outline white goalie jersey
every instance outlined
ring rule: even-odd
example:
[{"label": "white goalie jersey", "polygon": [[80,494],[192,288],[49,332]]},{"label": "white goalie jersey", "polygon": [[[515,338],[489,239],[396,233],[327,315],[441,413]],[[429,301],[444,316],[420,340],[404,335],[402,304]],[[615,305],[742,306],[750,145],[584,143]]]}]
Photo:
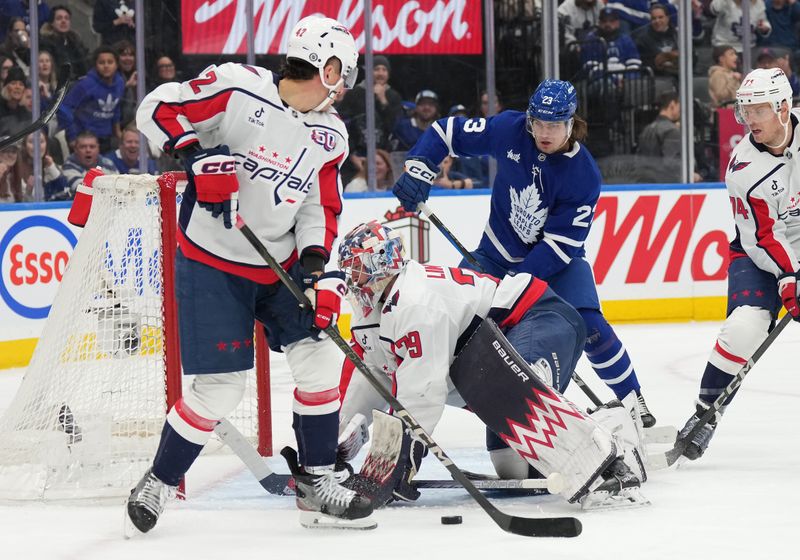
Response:
[{"label": "white goalie jersey", "polygon": [[791,117],[795,130],[791,143],[781,156],[772,155],[764,145],[755,143],[750,134],[744,137],[734,149],[726,174],[726,184],[730,198],[736,227],[736,237],[731,244],[731,258],[745,254],[761,269],[777,275],[800,270],[798,259],[800,252],[800,143],[800,110],[792,110]]},{"label": "white goalie jersey", "polygon": [[[382,306],[364,317],[356,311],[352,328],[353,339],[366,364],[375,372],[384,372],[392,384],[395,395],[429,434],[440,420],[445,404],[465,406],[449,378],[449,368],[459,350],[482,320],[489,316],[502,327],[513,326],[541,296],[547,287],[546,283],[528,274],[509,276],[500,281],[493,277],[464,269],[421,264],[410,260],[400,274]],[[355,373],[344,397],[339,424],[344,427],[355,414],[362,413],[369,419],[373,408],[383,409],[387,405],[360,374]]]}]

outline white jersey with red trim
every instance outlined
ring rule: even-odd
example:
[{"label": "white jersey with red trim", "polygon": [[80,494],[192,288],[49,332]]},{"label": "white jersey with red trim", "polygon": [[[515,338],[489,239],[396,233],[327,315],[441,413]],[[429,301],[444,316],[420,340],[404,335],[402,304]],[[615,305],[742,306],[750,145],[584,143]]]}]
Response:
[{"label": "white jersey with red trim", "polygon": [[800,270],[798,259],[800,252],[800,143],[800,110],[793,110],[791,119],[794,129],[793,139],[782,155],[777,156],[770,153],[765,146],[754,141],[751,134],[747,134],[734,149],[726,174],[726,184],[731,201],[736,228],[736,237],[731,243],[732,258],[743,252],[760,268],[777,276],[785,272],[794,272]]},{"label": "white jersey with red trim", "polygon": [[[348,152],[348,137],[344,124],[334,111],[300,113],[284,104],[278,93],[279,76],[263,68],[231,63],[208,67],[198,78],[181,83],[163,84],[145,97],[137,112],[137,126],[152,142],[170,152],[199,141],[203,149],[225,144],[236,159],[239,185],[239,213],[276,259],[288,267],[296,258],[297,253],[315,252],[327,261],[338,230],[338,219],[342,206],[340,167]],[[179,242],[187,257],[260,282],[273,283],[277,278],[265,267],[262,259],[238,231],[225,229],[222,222],[197,205],[193,191],[188,191],[181,207]]]},{"label": "white jersey with red trim", "polygon": [[[420,264],[410,260],[399,275],[381,307],[364,316],[356,310],[352,326],[353,339],[363,353],[365,363],[375,372],[383,371],[392,381],[394,394],[429,434],[439,421],[445,404],[464,406],[449,377],[449,368],[457,353],[483,319],[490,317],[502,327],[510,327],[517,323],[542,295],[547,287],[546,283],[526,273],[506,277],[501,281],[491,276],[464,269]],[[355,373],[345,394],[340,417],[340,425],[345,426],[354,414],[361,413],[370,418],[372,408],[385,408],[385,404],[361,374]]]}]

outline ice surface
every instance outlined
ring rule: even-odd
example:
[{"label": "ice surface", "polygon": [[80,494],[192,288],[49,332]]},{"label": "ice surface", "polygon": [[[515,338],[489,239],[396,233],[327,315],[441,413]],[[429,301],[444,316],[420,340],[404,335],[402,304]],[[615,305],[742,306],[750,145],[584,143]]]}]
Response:
[{"label": "ice surface", "polygon": [[[800,347],[800,328],[792,323],[747,377],[743,388],[723,420],[706,457],[677,469],[654,472],[643,490],[653,506],[625,511],[583,513],[556,497],[491,497],[502,511],[525,516],[577,515],[584,524],[584,533],[576,539],[534,539],[506,534],[461,490],[426,490],[417,503],[386,508],[374,514],[380,526],[375,531],[313,531],[300,527],[292,498],[267,495],[232,455],[201,457],[188,474],[188,501],[170,505],[154,532],[128,542],[121,538],[123,503],[87,504],[0,504],[0,558],[151,560],[165,558],[259,558],[414,560],[419,558],[569,560],[594,559],[745,560],[800,558],[790,531],[799,526],[800,505],[800,379],[797,352]],[[626,325],[617,329],[632,356],[649,405],[661,424],[682,425],[691,412],[703,368],[720,323],[692,323],[668,325]],[[483,430],[471,415],[461,410],[448,410],[433,436],[462,468],[490,472],[489,461],[482,450]],[[278,359],[273,369],[275,449],[294,442],[290,427],[291,381]],[[25,371],[0,371],[0,411],[8,405]],[[578,370],[599,395],[610,395],[583,360]],[[445,478],[446,471],[430,456],[424,463],[421,477]],[[441,515],[462,515],[462,525],[441,526]],[[576,386],[566,392],[579,405],[589,404]],[[288,471],[279,460],[269,459],[275,471]]]}]

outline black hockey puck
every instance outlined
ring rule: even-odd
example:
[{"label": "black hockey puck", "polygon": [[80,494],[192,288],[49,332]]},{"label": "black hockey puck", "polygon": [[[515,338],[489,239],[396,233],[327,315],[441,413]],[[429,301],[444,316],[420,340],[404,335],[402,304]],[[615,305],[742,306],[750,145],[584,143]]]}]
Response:
[{"label": "black hockey puck", "polygon": [[462,523],[462,517],[458,515],[452,516],[441,516],[441,523],[444,525],[453,525]]}]

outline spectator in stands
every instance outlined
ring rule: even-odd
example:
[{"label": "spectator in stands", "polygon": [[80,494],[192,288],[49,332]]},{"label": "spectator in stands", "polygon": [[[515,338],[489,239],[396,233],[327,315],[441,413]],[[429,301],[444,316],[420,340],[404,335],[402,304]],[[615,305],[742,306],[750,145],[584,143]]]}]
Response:
[{"label": "spectator in stands", "polygon": [[1,49],[4,55],[11,59],[15,65],[23,70],[27,79],[30,73],[30,38],[24,21],[20,18],[11,18],[6,37]]},{"label": "spectator in stands", "polygon": [[165,83],[180,81],[177,75],[177,70],[173,59],[166,55],[161,55],[156,60],[154,80],[154,88]]},{"label": "spectator in stands", "polygon": [[54,53],[58,67],[68,62],[71,66],[71,78],[76,79],[85,75],[88,69],[86,60],[88,51],[80,37],[71,27],[71,11],[67,6],[58,5],[52,8],[52,20],[42,26],[40,38],[41,46]]},{"label": "spectator in stands", "polygon": [[[389,83],[391,67],[388,57],[376,54],[373,58],[373,86],[375,109],[375,143],[378,148],[386,150],[390,149],[389,137],[402,111],[402,97]],[[366,155],[366,82],[362,81],[349,91],[341,103],[337,105],[337,110],[345,121],[350,135],[350,149],[353,156],[360,157]]]},{"label": "spectator in stands", "polygon": [[[740,54],[742,50],[742,19],[741,0],[713,0],[709,6],[712,14],[716,16],[711,38],[713,46],[731,45]],[[764,0],[750,0],[750,19],[752,31],[762,37],[768,36],[772,29],[766,15]]]},{"label": "spectator in stands", "polygon": [[392,144],[395,151],[406,151],[413,146],[425,130],[431,126],[439,117],[438,95],[432,90],[426,89],[419,92],[415,98],[415,109],[413,117],[405,119],[400,119],[394,128],[392,135]]},{"label": "spectator in stands", "polygon": [[674,167],[674,163],[680,160],[681,154],[681,138],[678,123],[680,119],[680,101],[679,94],[674,91],[661,93],[658,100],[659,112],[654,121],[645,127],[639,136],[637,154],[643,157],[659,158],[664,165],[663,169]]},{"label": "spectator in stands", "polygon": [[[478,112],[479,116],[486,118],[489,116],[489,93],[484,89],[480,94]],[[494,101],[495,107],[495,114],[502,112],[504,108],[500,98],[500,92],[495,90],[495,97]]]},{"label": "spectator in stands", "polygon": [[110,46],[120,41],[125,40],[135,44],[135,13],[132,0],[95,0],[92,21],[92,27],[95,32],[101,35],[103,45]]},{"label": "spectator in stands", "polygon": [[[598,30],[587,35],[588,43],[584,44],[581,50],[581,61],[590,78],[595,79],[602,77],[604,70],[611,72],[641,67],[641,59],[637,48],[631,37],[622,33],[620,29],[620,21],[617,12],[609,8],[603,8],[600,13]],[[604,50],[602,43],[595,38],[603,39],[606,45]]]},{"label": "spectator in stands", "polygon": [[709,92],[712,107],[717,108],[735,100],[735,94],[741,82],[742,78],[741,74],[737,71],[738,63],[738,54],[732,45],[721,45],[713,48],[712,57],[716,64],[709,69]]},{"label": "spectator in stands", "polygon": [[[8,27],[11,19],[18,18],[22,20],[27,27],[30,23],[29,12],[29,0],[0,0],[0,42],[5,40]],[[51,11],[46,1],[42,0],[38,0],[38,20],[40,23],[48,20],[50,16]]]},{"label": "spectator in stands", "polygon": [[673,77],[678,74],[679,68],[678,34],[671,22],[667,8],[662,4],[652,4],[650,8],[650,24],[638,30],[632,35],[641,57],[642,63],[652,69],[655,75]]},{"label": "spectator in stands", "polygon": [[596,29],[602,4],[596,0],[565,0],[558,8],[558,16],[561,29],[563,29],[565,43],[583,40],[588,33]]},{"label": "spectator in stands", "polygon": [[468,117],[469,115],[467,108],[462,104],[458,104],[451,106],[448,112],[448,116],[455,117]]},{"label": "spectator in stands", "polygon": [[391,189],[394,183],[394,178],[391,165],[391,156],[386,150],[380,149],[376,149],[376,183],[371,190],[367,182],[367,166],[365,157],[357,157],[358,165],[358,171],[354,178],[346,185],[345,192],[362,192],[371,191],[384,192]]},{"label": "spectator in stands", "polygon": [[9,71],[14,65],[14,61],[2,54],[0,54],[0,84],[2,84],[7,76]]},{"label": "spectator in stands", "polygon": [[[120,146],[117,150],[106,153],[105,157],[114,163],[118,173],[123,174],[142,174],[139,163],[140,137],[139,132],[134,123],[130,123],[123,131]],[[146,173],[153,174],[157,173],[156,161],[148,157]]]},{"label": "spectator in stands", "polygon": [[433,184],[433,188],[452,189],[456,190],[473,188],[473,180],[460,172],[453,170],[452,166],[455,159],[448,155],[440,164],[440,172]]},{"label": "spectator in stands", "polygon": [[116,174],[117,170],[113,162],[100,155],[100,145],[97,135],[90,131],[83,131],[76,136],[74,153],[68,157],[63,167],[63,173],[66,179],[68,188],[68,198],[73,198],[78,185],[82,180],[86,172],[90,169],[98,166],[102,169],[104,174]]},{"label": "spectator in stands", "polygon": [[673,25],[677,23],[677,11],[673,3],[668,0],[609,0],[606,4],[607,8],[615,12],[620,19],[620,29],[623,34],[628,34],[649,24],[651,20],[649,9],[654,4],[660,4],[665,6],[673,23]]},{"label": "spectator in stands", "polygon": [[125,87],[123,96],[121,100],[121,125],[123,128],[133,121],[135,117],[137,106],[137,99],[136,88],[137,80],[135,50],[135,46],[128,41],[124,40],[115,44],[113,47],[117,53],[119,61],[119,71],[125,81]]},{"label": "spectator in stands", "polygon": [[[17,172],[16,164],[18,157],[19,149],[17,144],[13,144],[0,150],[0,204],[7,203],[22,202],[22,182]],[[10,137],[8,136],[0,136],[0,143]]]},{"label": "spectator in stands", "polygon": [[57,75],[55,65],[55,58],[52,52],[46,49],[41,49],[39,53],[38,62],[38,68],[39,90],[42,111],[49,107],[53,95],[57,88]]},{"label": "spectator in stands", "polygon": [[17,130],[32,122],[32,116],[30,111],[24,107],[23,101],[26,87],[26,80],[24,72],[20,68],[15,66],[10,69],[3,83],[2,96],[0,100],[0,134],[11,134]]},{"label": "spectator in stands", "polygon": [[[55,200],[68,198],[61,194],[67,192],[67,181],[62,172],[48,151],[48,139],[46,134],[40,133],[39,137],[40,145],[40,153],[42,160],[42,182],[45,200]],[[20,152],[17,162],[17,173],[23,185],[23,201],[34,201],[34,142],[34,134],[30,133],[25,140],[24,147]]]},{"label": "spectator in stands", "polygon": [[95,50],[93,68],[71,88],[59,110],[59,125],[65,129],[68,142],[72,143],[81,131],[90,130],[98,137],[102,151],[108,151],[112,149],[121,135],[120,123],[121,117],[120,101],[124,93],[125,81],[117,71],[118,67],[117,53],[110,46],[101,46]]},{"label": "spectator in stands", "polygon": [[800,40],[798,37],[798,27],[800,24],[800,4],[795,0],[765,0],[765,12],[768,20],[772,28],[772,32],[767,37],[759,37],[759,45],[785,47],[794,51],[800,49]]},{"label": "spectator in stands", "polygon": [[793,73],[792,66],[790,62],[790,54],[788,50],[779,51],[773,48],[763,48],[759,50],[757,57],[757,67],[766,69],[775,68],[783,70],[792,88],[794,98],[800,95],[800,81],[797,75]]}]

